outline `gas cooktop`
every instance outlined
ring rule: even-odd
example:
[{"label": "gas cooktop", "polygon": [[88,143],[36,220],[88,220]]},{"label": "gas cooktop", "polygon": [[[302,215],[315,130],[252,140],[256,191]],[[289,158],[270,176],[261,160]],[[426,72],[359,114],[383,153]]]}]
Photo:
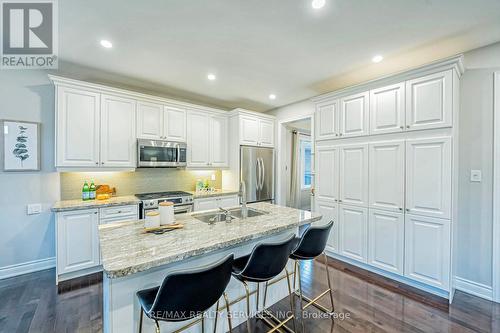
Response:
[{"label": "gas cooktop", "polygon": [[167,192],[163,192],[147,193],[135,194],[135,196],[141,200],[151,200],[163,198],[181,197],[184,196],[193,196],[190,193],[182,191],[165,191]]}]

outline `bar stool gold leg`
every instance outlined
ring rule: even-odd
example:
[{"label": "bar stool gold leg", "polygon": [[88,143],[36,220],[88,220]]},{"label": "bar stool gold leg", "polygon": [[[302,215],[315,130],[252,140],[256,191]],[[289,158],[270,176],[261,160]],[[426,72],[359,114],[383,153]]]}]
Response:
[{"label": "bar stool gold leg", "polygon": [[243,282],[246,291],[246,295],[247,311],[247,329],[249,333],[251,333],[252,332],[250,322],[250,294],[249,289],[247,283]]},{"label": "bar stool gold leg", "polygon": [[331,312],[332,314],[335,310],[333,296],[333,288],[332,290],[330,275],[329,270],[328,261],[326,253],[323,252],[324,259],[327,276],[329,292],[330,296],[331,306]]},{"label": "bar stool gold leg", "polygon": [[159,324],[157,320],[155,320],[156,329],[156,333],[160,333],[160,329]]},{"label": "bar stool gold leg", "polygon": [[230,333],[232,333],[232,325],[231,318],[232,316],[230,310],[230,303],[228,299],[227,294],[224,292],[223,294],[225,301],[226,308],[228,320],[229,330]]}]

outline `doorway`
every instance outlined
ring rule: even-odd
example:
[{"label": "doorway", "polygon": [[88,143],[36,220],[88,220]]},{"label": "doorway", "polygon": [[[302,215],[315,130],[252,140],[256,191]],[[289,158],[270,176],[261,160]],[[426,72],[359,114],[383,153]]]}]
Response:
[{"label": "doorway", "polygon": [[280,123],[280,151],[279,166],[280,174],[278,178],[279,203],[286,206],[311,211],[311,193],[313,186],[313,160],[312,117],[308,117]]}]

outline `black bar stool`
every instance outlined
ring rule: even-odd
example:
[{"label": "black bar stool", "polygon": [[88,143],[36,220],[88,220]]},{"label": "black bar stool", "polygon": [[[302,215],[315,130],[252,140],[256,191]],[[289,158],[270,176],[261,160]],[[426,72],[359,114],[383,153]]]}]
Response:
[{"label": "black bar stool", "polygon": [[[229,315],[229,304],[225,290],[231,278],[231,271],[234,258],[234,254],[231,254],[221,260],[210,265],[193,270],[175,272],[166,276],[161,285],[161,286],[138,291],[137,294],[141,308],[139,328],[139,332],[142,332],[143,313],[155,321],[156,328],[156,332],[160,333],[160,329],[158,321],[177,322],[188,320],[198,317],[200,318],[176,331],[177,332],[188,328],[200,322],[204,332],[204,313],[219,300],[222,295],[225,297],[227,311]],[[228,319],[230,331],[232,331],[230,317],[228,314]]]},{"label": "black bar stool", "polygon": [[[335,221],[330,221],[329,223],[323,226],[311,227],[303,233],[302,237],[295,239],[295,244],[297,244],[289,258],[295,261],[294,268],[294,290],[295,288],[295,280],[298,276],[299,288],[300,305],[302,311],[311,305],[312,305],[324,312],[330,314],[332,314],[334,310],[333,291],[332,290],[326,254],[324,252],[331,229]],[[313,259],[317,257],[322,254],[323,254],[326,271],[327,275],[328,289],[313,299],[304,296],[302,290],[300,272],[300,261]],[[330,310],[316,302],[326,294],[329,293],[332,308]],[[308,303],[303,307],[303,299],[305,299]]]},{"label": "black bar stool", "polygon": [[[288,270],[286,268],[286,264],[294,246],[294,236],[293,234],[283,241],[272,243],[262,243],[255,246],[250,255],[238,258],[234,260],[232,270],[232,275],[244,285],[246,291],[247,313],[247,326],[248,332],[251,332],[250,321],[250,293],[247,282],[256,282],[254,283],[268,282],[285,269],[288,285],[291,308],[293,313],[292,293]],[[294,318],[294,315],[275,325],[269,321],[265,317],[258,315],[259,318],[264,320],[265,323],[273,328],[268,332],[273,332],[286,324],[289,320]],[[258,307],[258,297],[259,289],[257,289],[257,309]]]}]

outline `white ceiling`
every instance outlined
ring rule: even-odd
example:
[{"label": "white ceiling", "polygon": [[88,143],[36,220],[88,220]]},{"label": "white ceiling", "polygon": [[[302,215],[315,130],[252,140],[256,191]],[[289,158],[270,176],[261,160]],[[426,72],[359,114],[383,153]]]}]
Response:
[{"label": "white ceiling", "polygon": [[[229,109],[239,107],[264,111],[385,74],[418,65],[495,42],[500,40],[500,0],[327,0],[327,5],[317,12],[310,7],[311,0],[273,0],[261,1],[239,0],[152,0],[148,1],[116,0],[59,0],[61,73],[80,75],[92,81],[114,81],[119,84],[155,91]],[[100,39],[108,39],[114,43],[113,49],[104,49],[99,44]],[[383,63],[371,64],[371,58],[378,53],[385,55]],[[217,80],[211,83],[205,77],[210,72],[217,74]],[[273,102],[267,98],[271,92],[278,96]]]}]

